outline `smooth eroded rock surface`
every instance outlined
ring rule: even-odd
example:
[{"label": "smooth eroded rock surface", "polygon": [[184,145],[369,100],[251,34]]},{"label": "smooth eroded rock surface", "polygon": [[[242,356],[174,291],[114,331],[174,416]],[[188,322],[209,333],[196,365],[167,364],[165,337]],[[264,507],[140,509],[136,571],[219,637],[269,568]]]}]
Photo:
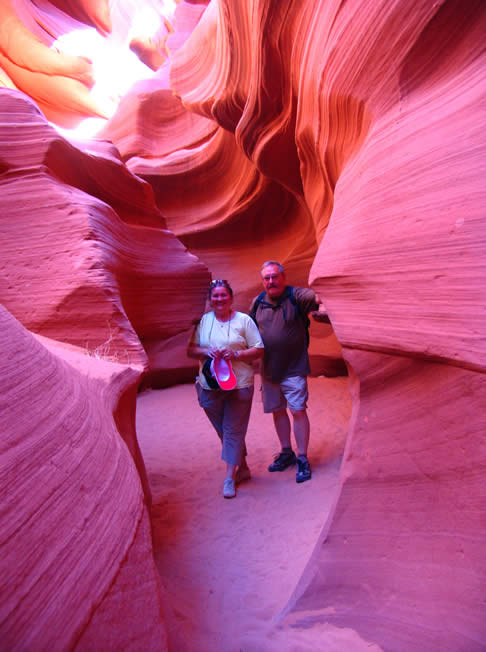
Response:
[{"label": "smooth eroded rock surface", "polygon": [[164,24],[150,41],[132,33],[128,43],[155,71],[131,88],[101,132],[107,142],[77,143],[58,137],[31,102],[18,89],[31,96],[49,119],[65,126],[103,111],[91,94],[92,70],[89,60],[46,50],[56,37],[82,22],[127,38],[135,0],[116,3],[106,17],[102,4],[69,1],[65,11],[20,0],[4,4],[0,14],[0,81],[7,89],[0,95],[0,193],[2,249],[0,295],[11,312],[30,330],[106,353],[107,345],[156,376],[149,381],[161,385],[188,378],[192,370],[183,353],[192,320],[203,312],[208,277],[229,278],[235,290],[235,307],[245,310],[260,286],[259,268],[266,259],[283,261],[293,285],[311,283],[323,300],[334,329],[313,325],[312,367],[325,373],[345,359],[352,381],[353,415],[335,504],[302,579],[285,610],[285,626],[317,635],[331,623],[388,650],[481,650],[486,640],[484,521],[486,307],[485,148],[486,7],[482,0],[344,2],[317,0],[290,2],[220,0],[180,3],[172,28]]},{"label": "smooth eroded rock surface", "polygon": [[297,629],[325,623],[356,628],[366,639],[376,641],[386,650],[482,650],[486,639],[484,612],[484,549],[486,542],[484,527],[485,500],[483,471],[486,460],[484,433],[484,416],[486,408],[486,376],[467,369],[382,354],[345,350],[346,359],[353,369],[351,391],[353,406],[350,432],[343,461],[339,499],[317,543],[316,548],[295,594],[287,608],[287,625]]},{"label": "smooth eroded rock surface", "polygon": [[139,363],[151,368],[151,373],[162,374],[168,369],[151,366],[144,347],[154,339],[163,342],[182,333],[189,334],[192,320],[201,312],[208,280],[207,270],[165,227],[165,221],[154,203],[151,187],[130,173],[123,164],[113,146],[103,142],[71,144],[50,127],[31,101],[16,91],[3,90],[0,94],[0,137],[5,144],[0,154],[0,204],[2,211],[0,226],[2,241],[0,296],[5,306],[27,327],[37,333],[83,347],[99,355],[124,362]]},{"label": "smooth eroded rock surface", "polygon": [[[304,4],[253,3],[251,13],[234,2],[212,3],[187,44],[174,54],[170,80],[186,107],[217,122],[228,131],[259,171],[301,197],[313,222],[318,249],[310,273],[311,282],[325,302],[353,380],[354,415],[342,472],[342,485],[335,508],[294,600],[289,603],[287,621],[303,629],[326,622],[356,629],[387,649],[479,649],[485,640],[484,573],[484,449],[480,433],[484,433],[485,298],[485,194],[484,103],[486,10],[480,1],[463,6],[460,2],[371,4],[327,3],[317,1]],[[272,214],[257,203],[261,222],[267,218],[280,233]]]},{"label": "smooth eroded rock surface", "polygon": [[86,649],[92,645],[115,649],[138,645],[138,649],[166,649],[165,631],[160,612],[159,579],[153,563],[147,505],[151,501],[148,492],[144,495],[141,479],[146,475],[135,437],[133,388],[137,387],[142,369],[113,364],[62,348],[59,344],[37,339],[2,307],[0,313],[2,351],[0,381],[0,415],[2,435],[0,485],[2,504],[0,531],[2,553],[0,567],[2,590],[1,622],[2,644],[6,649]]}]

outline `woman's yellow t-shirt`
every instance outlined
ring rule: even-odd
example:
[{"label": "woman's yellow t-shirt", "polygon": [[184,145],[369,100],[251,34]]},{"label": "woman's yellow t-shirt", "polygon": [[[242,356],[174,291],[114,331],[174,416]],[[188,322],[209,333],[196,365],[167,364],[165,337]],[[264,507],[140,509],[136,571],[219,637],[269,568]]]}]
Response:
[{"label": "woman's yellow t-shirt", "polygon": [[[257,327],[249,315],[236,311],[232,318],[225,322],[219,322],[213,311],[204,314],[197,328],[194,340],[195,344],[203,347],[230,348],[235,351],[239,351],[254,347],[263,348],[263,342]],[[236,359],[231,362],[237,381],[236,387],[240,388],[252,386],[254,381],[254,370],[252,364]],[[210,389],[202,373],[203,360],[199,366],[198,382],[205,389]]]}]

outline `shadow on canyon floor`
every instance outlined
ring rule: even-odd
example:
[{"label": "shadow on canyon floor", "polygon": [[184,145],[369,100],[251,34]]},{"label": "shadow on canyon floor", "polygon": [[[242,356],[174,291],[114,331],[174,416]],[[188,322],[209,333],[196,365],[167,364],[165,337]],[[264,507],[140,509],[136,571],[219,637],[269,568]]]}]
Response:
[{"label": "shadow on canyon floor", "polygon": [[[350,417],[351,407],[347,378],[319,378],[310,378],[310,400],[312,481],[296,485],[294,469],[271,475],[266,468],[279,447],[270,415],[263,415],[260,393],[256,391],[247,439],[252,479],[239,487],[236,500],[222,499],[224,465],[220,458],[220,443],[196,400],[195,388],[191,385],[182,385],[162,390],[146,391],[139,396],[137,406],[137,431],[153,495],[152,515],[155,559],[162,580],[170,648],[182,652],[198,649],[229,652],[297,649],[316,649],[315,632],[291,632],[292,644],[287,632],[283,646],[276,620],[300,577],[323,527],[335,496],[339,469]],[[326,650],[344,649],[337,633],[320,631],[319,637],[330,635]]]}]

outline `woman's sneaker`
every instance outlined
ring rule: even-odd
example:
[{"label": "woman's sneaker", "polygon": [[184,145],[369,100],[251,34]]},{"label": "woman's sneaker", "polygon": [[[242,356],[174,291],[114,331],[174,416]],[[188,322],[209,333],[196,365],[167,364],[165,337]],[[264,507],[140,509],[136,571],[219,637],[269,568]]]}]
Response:
[{"label": "woman's sneaker", "polygon": [[307,458],[299,456],[296,461],[298,466],[296,476],[296,482],[301,483],[306,481],[310,479],[312,475],[310,465]]},{"label": "woman's sneaker", "polygon": [[224,482],[223,489],[223,494],[224,498],[232,498],[236,496],[236,492],[235,485],[232,479],[230,478],[226,478]]},{"label": "woman's sneaker", "polygon": [[276,456],[273,463],[268,467],[268,471],[272,472],[279,471],[283,471],[289,467],[295,465],[296,461],[296,457],[294,452],[290,449],[284,449]]}]

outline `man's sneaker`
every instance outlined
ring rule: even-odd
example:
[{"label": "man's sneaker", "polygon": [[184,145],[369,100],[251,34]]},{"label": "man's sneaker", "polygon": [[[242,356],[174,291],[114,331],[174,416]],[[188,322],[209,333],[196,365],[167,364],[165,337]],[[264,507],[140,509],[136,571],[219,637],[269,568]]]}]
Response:
[{"label": "man's sneaker", "polygon": [[310,479],[312,475],[310,465],[307,458],[298,457],[296,461],[298,466],[296,476],[296,482],[301,483],[306,481]]},{"label": "man's sneaker", "polygon": [[232,498],[236,496],[236,492],[235,485],[232,479],[230,478],[226,478],[224,482],[223,489],[223,494],[224,498]]},{"label": "man's sneaker", "polygon": [[296,457],[294,452],[290,449],[291,450],[285,450],[281,452],[275,458],[273,463],[268,467],[268,471],[272,472],[279,471],[283,471],[289,467],[295,465],[296,461]]}]

